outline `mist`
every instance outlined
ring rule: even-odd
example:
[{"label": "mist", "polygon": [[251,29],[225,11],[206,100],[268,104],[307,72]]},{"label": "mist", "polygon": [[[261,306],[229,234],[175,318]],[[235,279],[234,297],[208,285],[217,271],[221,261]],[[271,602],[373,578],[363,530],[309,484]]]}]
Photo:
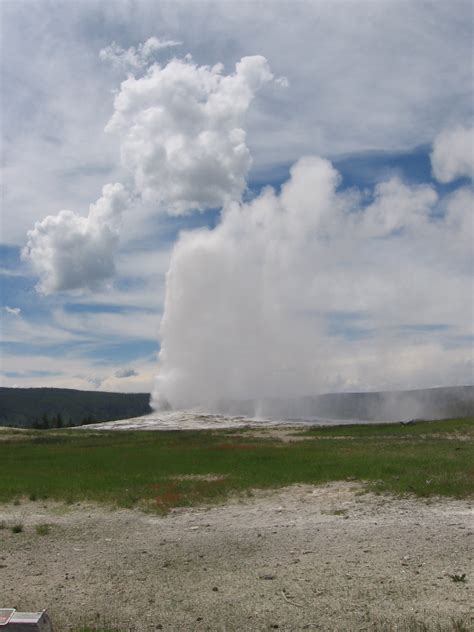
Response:
[{"label": "mist", "polygon": [[323,422],[366,421],[384,422],[399,421],[407,422],[419,419],[432,420],[471,416],[474,410],[474,386],[459,386],[409,390],[354,393],[337,393],[295,398],[278,398],[254,400],[222,401],[217,404],[216,412],[227,416],[253,418],[272,421],[309,421],[319,423]]}]

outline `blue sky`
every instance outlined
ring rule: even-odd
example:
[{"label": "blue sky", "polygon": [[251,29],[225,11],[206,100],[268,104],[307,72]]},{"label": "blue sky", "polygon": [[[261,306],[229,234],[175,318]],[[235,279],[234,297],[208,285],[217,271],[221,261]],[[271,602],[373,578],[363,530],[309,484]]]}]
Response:
[{"label": "blue sky", "polygon": [[[473,190],[463,169],[450,178],[435,177],[431,157],[434,142],[443,131],[472,125],[471,8],[470,2],[439,3],[371,2],[247,3],[225,2],[57,2],[33,3],[21,0],[2,4],[4,41],[2,55],[5,148],[3,163],[2,240],[0,247],[0,268],[2,279],[2,373],[4,385],[65,387],[135,391],[152,391],[160,347],[159,325],[165,308],[166,277],[173,249],[182,231],[213,230],[219,224],[222,210],[207,197],[201,210],[166,211],[166,203],[181,204],[174,193],[160,194],[158,202],[137,189],[137,176],[123,157],[127,130],[112,134],[103,131],[115,112],[114,100],[126,75],[100,59],[100,52],[114,42],[125,51],[153,37],[181,44],[156,49],[152,60],[164,67],[172,57],[191,54],[197,67],[222,63],[225,76],[244,55],[264,55],[275,79],[263,82],[238,120],[246,132],[245,142],[252,159],[250,169],[235,167],[246,179],[243,199],[249,204],[270,184],[278,193],[290,176],[291,166],[305,154],[328,158],[342,178],[337,191],[360,213],[378,199],[378,184],[395,179],[415,191],[417,186],[427,187],[438,196],[429,206],[430,217],[444,219],[457,191]],[[103,185],[120,181],[130,193],[113,256],[115,273],[83,287],[67,287],[46,293],[38,291],[41,273],[20,254],[35,223],[66,208],[85,218],[90,205],[100,198]],[[430,385],[472,382],[472,365],[465,360],[472,345],[472,308],[468,299],[470,254],[443,258],[443,275],[425,276],[435,292],[443,292],[464,314],[460,319],[433,305],[417,318],[386,313],[385,338],[427,351],[423,361],[409,360],[415,366],[446,356],[438,373],[407,370],[408,379],[390,378],[385,386]],[[328,299],[314,317],[330,350],[337,344],[354,345],[354,353],[362,353],[364,342],[380,335],[381,312],[334,304]],[[388,237],[387,259],[413,255],[413,275],[418,273],[412,242],[400,240],[399,251],[392,245],[406,229],[402,225]],[[341,388],[370,388],[372,379],[362,382],[359,373],[347,379]],[[363,252],[358,251],[352,267],[364,274]],[[339,388],[336,376],[320,388]],[[371,240],[371,255],[384,245]],[[462,348],[456,358],[444,351]],[[428,259],[419,274],[428,275]],[[130,376],[119,375],[129,368]]]}]

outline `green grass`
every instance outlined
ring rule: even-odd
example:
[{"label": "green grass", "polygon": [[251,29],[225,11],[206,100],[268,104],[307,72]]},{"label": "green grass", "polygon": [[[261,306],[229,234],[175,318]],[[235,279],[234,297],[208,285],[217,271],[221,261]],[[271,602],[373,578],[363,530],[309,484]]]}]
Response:
[{"label": "green grass", "polygon": [[[409,617],[395,623],[389,621],[385,622],[369,621],[367,629],[373,632],[399,632],[402,630],[405,632],[468,632],[472,629],[467,621],[462,619],[453,618],[449,621],[434,623],[428,622],[411,617]],[[133,632],[134,629],[130,628],[116,627],[112,625],[102,624],[91,624],[78,627],[73,629],[72,632]]]},{"label": "green grass", "polygon": [[85,626],[72,631],[75,632],[127,632],[127,631],[116,628],[106,627]]},{"label": "green grass", "polygon": [[374,623],[370,628],[371,632],[397,632],[401,630],[405,632],[469,632],[471,628],[469,623],[461,619],[451,619],[451,622],[433,624],[418,620],[414,618],[409,618],[401,623],[391,624],[393,623]]},{"label": "green grass", "polygon": [[[88,500],[128,507],[136,505],[163,513],[171,507],[219,501],[234,493],[245,493],[254,488],[267,488],[302,483],[321,483],[346,479],[366,482],[368,488],[377,492],[410,493],[423,497],[435,496],[470,497],[474,492],[474,419],[421,422],[412,425],[390,424],[305,429],[293,431],[306,440],[285,444],[270,438],[254,438],[251,431],[236,431],[156,432],[31,431],[0,440],[0,461],[3,467],[0,482],[0,503],[30,497],[72,502]],[[222,477],[210,480],[175,477],[209,474]]]},{"label": "green grass", "polygon": [[36,525],[36,534],[42,536],[44,536],[50,534],[51,530],[51,525],[47,524],[38,524],[40,525]]}]

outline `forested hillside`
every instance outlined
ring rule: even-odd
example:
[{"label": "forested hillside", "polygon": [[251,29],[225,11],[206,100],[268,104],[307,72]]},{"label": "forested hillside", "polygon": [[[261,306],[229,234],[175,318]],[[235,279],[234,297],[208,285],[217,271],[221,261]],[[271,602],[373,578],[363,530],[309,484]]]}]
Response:
[{"label": "forested hillside", "polygon": [[29,427],[61,427],[80,424],[107,421],[144,415],[151,411],[149,404],[150,395],[146,393],[135,393],[131,394],[50,388],[8,388],[2,387],[0,391],[0,426]]}]

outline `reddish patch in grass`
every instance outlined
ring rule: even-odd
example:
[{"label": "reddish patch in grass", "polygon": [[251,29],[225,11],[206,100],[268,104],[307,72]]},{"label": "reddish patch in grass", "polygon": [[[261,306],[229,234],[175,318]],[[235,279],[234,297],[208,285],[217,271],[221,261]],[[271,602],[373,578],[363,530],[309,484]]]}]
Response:
[{"label": "reddish patch in grass", "polygon": [[194,484],[192,488],[186,491],[180,491],[175,483],[156,483],[150,485],[157,495],[154,498],[156,505],[161,509],[166,510],[183,503],[181,502],[185,499],[187,494],[193,495],[201,493],[205,496],[205,492],[211,488],[217,486],[222,485],[227,481],[220,479],[205,481],[199,481]]},{"label": "reddish patch in grass", "polygon": [[216,446],[219,449],[240,450],[255,450],[259,448],[259,446],[254,444],[239,444],[235,443],[237,444],[220,444]]},{"label": "reddish patch in grass", "polygon": [[159,493],[155,497],[155,501],[157,505],[161,508],[165,508],[170,507],[176,504],[183,499],[183,494],[176,489],[176,485],[173,484],[169,485],[163,485],[158,483],[156,484],[152,484],[152,488],[153,488]]},{"label": "reddish patch in grass", "polygon": [[163,508],[172,506],[177,504],[183,497],[182,493],[169,491],[155,497],[155,501],[158,506]]},{"label": "reddish patch in grass", "polygon": [[[227,483],[226,477],[217,477],[209,480],[193,479],[189,474],[189,478],[178,479],[179,483],[171,481],[164,481],[160,483],[152,483],[148,485],[153,491],[153,496],[155,504],[161,511],[165,512],[175,507],[186,504],[186,501],[194,501],[214,496],[216,492],[211,491]],[[183,489],[183,480],[185,484]]]},{"label": "reddish patch in grass", "polygon": [[357,452],[357,450],[353,448],[349,447],[347,448],[339,448],[339,452],[342,454],[353,454]]}]

